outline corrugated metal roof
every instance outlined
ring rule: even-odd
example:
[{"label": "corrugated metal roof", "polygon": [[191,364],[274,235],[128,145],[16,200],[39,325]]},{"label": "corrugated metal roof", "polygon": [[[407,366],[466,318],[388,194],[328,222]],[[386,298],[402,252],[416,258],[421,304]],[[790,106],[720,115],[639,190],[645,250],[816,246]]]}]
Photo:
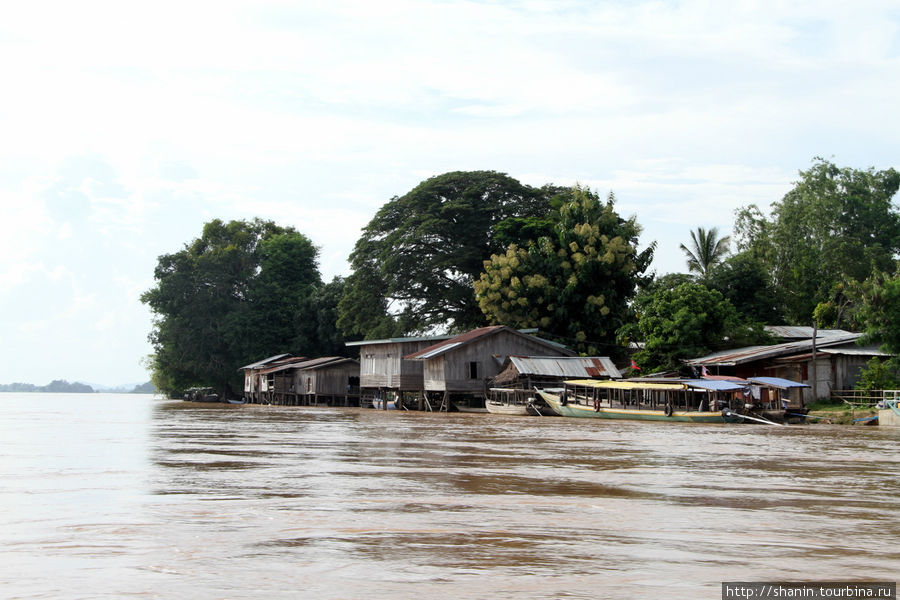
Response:
[{"label": "corrugated metal roof", "polygon": [[294,368],[306,370],[307,369],[321,369],[349,362],[359,365],[358,361],[347,357],[332,356],[314,359],[293,365]]},{"label": "corrugated metal roof", "polygon": [[239,368],[238,370],[254,369],[259,368],[280,359],[291,355],[285,353],[272,356],[262,360]]},{"label": "corrugated metal roof", "polygon": [[852,347],[830,348],[824,348],[820,351],[825,354],[856,356],[891,356],[891,354],[883,351],[878,347],[874,346],[867,346],[863,347]]},{"label": "corrugated metal roof", "polygon": [[423,360],[438,356],[449,350],[488,336],[493,335],[501,331],[508,331],[516,335],[522,336],[526,336],[541,343],[553,346],[561,349],[563,353],[572,354],[565,346],[542,338],[528,335],[506,326],[489,326],[471,330],[447,340],[442,341],[404,357],[405,359],[414,360]]},{"label": "corrugated metal roof", "polygon": [[445,351],[459,346],[463,344],[494,333],[505,328],[504,326],[490,326],[488,327],[477,328],[443,341],[439,342],[419,351],[406,356],[407,359],[425,359],[440,355]]},{"label": "corrugated metal roof", "polygon": [[417,337],[401,337],[373,340],[368,340],[345,342],[345,346],[356,346],[371,345],[388,344],[414,342],[433,342],[441,340],[451,339],[454,335],[446,335],[421,336]]},{"label": "corrugated metal roof", "polygon": [[[776,337],[783,339],[801,340],[802,339],[812,339],[814,330],[813,327],[809,326],[768,325],[764,329]],[[851,332],[837,329],[818,329],[816,333],[817,339],[844,335]]]},{"label": "corrugated metal roof", "polygon": [[[685,365],[694,366],[733,366],[763,359],[799,353],[812,350],[812,339],[798,341],[766,346],[754,346],[723,351],[698,358],[685,361]],[[843,334],[830,336],[824,339],[817,338],[816,343],[818,347],[823,347],[837,345],[854,341],[859,338],[862,334],[845,332]]]},{"label": "corrugated metal roof", "polygon": [[510,356],[509,359],[521,375],[536,375],[565,378],[600,377],[621,378],[621,374],[608,357],[550,357],[528,356]]},{"label": "corrugated metal roof", "polygon": [[461,345],[464,342],[450,342],[445,344],[434,347],[430,350],[427,349],[415,354],[415,358],[424,359],[428,359],[433,358]]},{"label": "corrugated metal roof", "polygon": [[339,357],[334,356],[330,357],[324,357],[310,360],[303,358],[282,363],[277,364],[265,369],[259,370],[260,374],[266,374],[288,370],[295,370],[317,369],[324,368],[346,362],[352,362],[358,365],[358,361],[344,357]]}]

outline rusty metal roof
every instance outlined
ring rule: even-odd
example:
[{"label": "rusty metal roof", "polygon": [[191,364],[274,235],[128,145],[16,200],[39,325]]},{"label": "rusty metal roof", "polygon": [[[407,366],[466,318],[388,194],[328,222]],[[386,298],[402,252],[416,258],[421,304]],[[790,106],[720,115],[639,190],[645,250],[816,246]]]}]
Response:
[{"label": "rusty metal roof", "polygon": [[303,370],[310,369],[318,369],[330,367],[349,362],[358,365],[359,361],[346,357],[332,356],[314,359],[293,365],[294,368]]},{"label": "rusty metal roof", "polygon": [[526,375],[536,375],[565,378],[590,378],[607,377],[619,379],[623,376],[608,357],[563,357],[529,356],[510,356],[509,360],[520,374]]},{"label": "rusty metal roof", "polygon": [[289,370],[321,369],[343,363],[348,361],[357,364],[359,362],[349,358],[332,356],[333,357],[324,357],[311,360],[304,358],[287,362],[282,362],[265,369],[259,371],[260,374],[267,374]]},{"label": "rusty metal roof", "polygon": [[[798,341],[766,346],[754,346],[728,350],[685,361],[686,366],[734,366],[755,361],[811,351],[813,342],[812,338]],[[856,333],[844,332],[840,334],[836,334],[823,338],[816,337],[816,344],[818,348],[850,343],[860,338],[862,334]]]},{"label": "rusty metal roof", "polygon": [[288,354],[278,354],[245,366],[239,368],[238,370],[242,370],[255,369],[260,368],[266,365],[285,358],[291,356]]},{"label": "rusty metal roof", "polygon": [[506,326],[489,326],[471,330],[467,332],[437,343],[404,357],[409,360],[424,360],[438,356],[455,348],[462,346],[471,342],[503,331],[507,331],[520,336],[526,336],[539,342],[559,348],[562,354],[572,354],[569,350],[562,345],[539,337],[530,335]]}]

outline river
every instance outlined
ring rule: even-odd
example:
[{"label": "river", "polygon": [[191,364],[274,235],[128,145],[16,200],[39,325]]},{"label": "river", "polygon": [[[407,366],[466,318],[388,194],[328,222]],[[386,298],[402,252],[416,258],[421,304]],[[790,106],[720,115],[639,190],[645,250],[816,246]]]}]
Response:
[{"label": "river", "polygon": [[722,581],[776,581],[895,580],[900,569],[900,431],[874,427],[702,425],[317,408],[191,404],[138,395],[6,394],[0,394],[0,596],[7,598],[635,598],[720,598]]}]

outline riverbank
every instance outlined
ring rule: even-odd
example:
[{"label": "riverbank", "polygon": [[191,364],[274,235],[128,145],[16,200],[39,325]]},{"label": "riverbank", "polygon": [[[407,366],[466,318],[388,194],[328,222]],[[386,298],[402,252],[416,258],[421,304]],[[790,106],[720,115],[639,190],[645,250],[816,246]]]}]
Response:
[{"label": "riverbank", "polygon": [[[808,404],[809,416],[815,418],[809,419],[809,423],[820,423],[846,425],[852,425],[859,419],[867,419],[878,415],[878,409],[866,407],[854,407],[842,401],[833,401],[829,399],[825,399]],[[873,421],[857,421],[856,425],[866,425],[876,423]]]}]

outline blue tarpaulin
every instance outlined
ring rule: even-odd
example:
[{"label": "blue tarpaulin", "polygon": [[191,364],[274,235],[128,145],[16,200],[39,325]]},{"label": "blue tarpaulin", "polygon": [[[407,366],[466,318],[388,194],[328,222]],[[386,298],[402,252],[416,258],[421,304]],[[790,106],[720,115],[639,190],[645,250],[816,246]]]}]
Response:
[{"label": "blue tarpaulin", "polygon": [[810,387],[809,385],[777,377],[752,377],[747,379],[751,384],[760,385],[782,389],[798,388],[803,387]]},{"label": "blue tarpaulin", "polygon": [[712,391],[739,391],[745,389],[747,385],[742,385],[738,383],[730,381],[714,380],[692,380],[694,379],[684,381],[690,388],[701,389]]}]

